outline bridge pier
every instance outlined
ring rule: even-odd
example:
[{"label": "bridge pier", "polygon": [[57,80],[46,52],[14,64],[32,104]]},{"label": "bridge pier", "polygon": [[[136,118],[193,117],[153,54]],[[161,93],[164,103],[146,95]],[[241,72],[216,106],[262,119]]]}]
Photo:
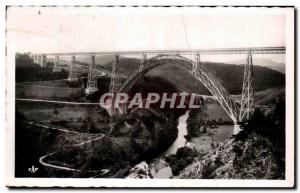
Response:
[{"label": "bridge pier", "polygon": [[111,76],[110,85],[109,94],[110,92],[113,96],[115,94],[119,87],[120,86],[119,81],[119,77],[117,71],[117,67],[119,64],[119,55],[116,55],[115,60],[113,63]]},{"label": "bridge pier", "polygon": [[40,67],[41,66],[42,56],[41,55],[37,55],[37,63]]},{"label": "bridge pier", "polygon": [[89,65],[89,70],[87,86],[85,90],[85,94],[88,95],[90,95],[98,91],[97,84],[97,76],[96,78],[95,74],[93,70],[94,65],[95,67],[95,55],[92,55],[91,57],[92,61]]},{"label": "bridge pier", "polygon": [[38,64],[38,55],[34,55],[34,63]]},{"label": "bridge pier", "polygon": [[[112,104],[116,103],[115,102],[115,97],[116,92],[118,92],[120,86],[118,73],[117,72],[117,67],[119,64],[119,55],[116,55],[115,57],[115,61],[113,62],[112,69],[110,84],[109,93],[111,94],[112,98]],[[118,116],[119,112],[119,108],[114,108],[114,105],[112,105],[111,108],[111,112],[113,117],[116,116]]]},{"label": "bridge pier", "polygon": [[142,56],[139,67],[138,66],[139,70],[137,71],[141,72],[144,68],[145,65],[147,65],[147,54],[145,53],[143,53]]},{"label": "bridge pier", "polygon": [[59,56],[55,56],[55,60],[54,65],[53,72],[61,72],[61,70],[59,62]]},{"label": "bridge pier", "polygon": [[69,75],[68,80],[69,82],[73,82],[78,81],[77,73],[75,72],[74,71],[74,66],[76,58],[76,56],[71,56],[71,64],[69,70]]},{"label": "bridge pier", "polygon": [[234,122],[234,126],[232,135],[235,136],[241,132],[242,130],[240,126],[237,122]]},{"label": "bridge pier", "polygon": [[195,58],[195,62],[193,62],[192,69],[192,74],[195,75],[196,75],[196,74],[198,67],[199,63],[200,65],[200,56],[199,52],[197,52]]},{"label": "bridge pier", "polygon": [[38,55],[32,55],[33,59],[33,63],[38,63],[37,56]]},{"label": "bridge pier", "polygon": [[41,63],[40,64],[42,68],[45,68],[47,65],[47,56],[46,55],[42,55],[41,58]]},{"label": "bridge pier", "polygon": [[239,121],[248,120],[251,116],[254,110],[253,108],[254,104],[253,91],[253,66],[252,53],[250,49],[249,52],[247,56],[247,63],[245,64],[244,71],[243,85],[242,92],[241,104],[240,108]]},{"label": "bridge pier", "polygon": [[91,95],[98,91],[98,89],[96,88],[86,88],[85,91],[86,96],[87,95]]}]

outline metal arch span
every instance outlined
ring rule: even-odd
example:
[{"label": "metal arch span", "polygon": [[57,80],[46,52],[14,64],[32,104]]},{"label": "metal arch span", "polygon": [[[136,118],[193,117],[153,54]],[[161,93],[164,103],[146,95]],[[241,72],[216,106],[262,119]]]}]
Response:
[{"label": "metal arch span", "polygon": [[231,97],[225,89],[204,67],[200,65],[200,60],[193,61],[187,58],[174,54],[169,55],[161,55],[155,56],[146,60],[145,64],[143,64],[143,69],[139,68],[131,73],[126,80],[117,90],[117,92],[122,93],[127,93],[137,81],[145,75],[149,71],[158,66],[171,63],[182,66],[189,72],[199,81],[215,96],[217,101],[218,101],[225,111],[227,113],[234,123],[238,123],[238,108],[236,102]]}]

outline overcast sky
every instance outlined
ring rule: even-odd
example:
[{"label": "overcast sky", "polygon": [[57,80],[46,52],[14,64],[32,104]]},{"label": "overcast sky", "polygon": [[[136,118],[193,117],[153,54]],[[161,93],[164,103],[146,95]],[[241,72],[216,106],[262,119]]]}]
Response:
[{"label": "overcast sky", "polygon": [[[8,39],[14,41],[9,41],[8,46],[11,42],[17,52],[71,52],[123,50],[183,49],[219,48],[238,47],[281,46],[285,46],[285,16],[281,11],[276,10],[272,12],[266,9],[251,10],[247,9],[241,9],[237,10],[229,9],[225,11],[210,11],[213,9],[189,8],[137,8],[133,9],[111,8],[80,8],[64,7],[42,8],[38,7],[24,8],[9,8],[7,18]],[[272,59],[278,62],[284,62],[284,56],[271,56]],[[238,61],[245,56],[235,56]],[[224,56],[214,58],[222,60]]]}]

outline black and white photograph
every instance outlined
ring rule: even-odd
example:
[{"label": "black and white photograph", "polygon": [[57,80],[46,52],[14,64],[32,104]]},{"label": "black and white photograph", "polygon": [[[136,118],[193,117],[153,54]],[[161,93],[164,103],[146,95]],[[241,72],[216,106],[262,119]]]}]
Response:
[{"label": "black and white photograph", "polygon": [[6,93],[7,186],[18,187],[128,187],[157,188],[188,187],[192,188],[217,187],[281,187],[294,188],[294,143],[295,139],[294,116],[294,7],[288,7],[175,7],[66,6],[8,6],[6,10],[6,48],[7,52]]}]

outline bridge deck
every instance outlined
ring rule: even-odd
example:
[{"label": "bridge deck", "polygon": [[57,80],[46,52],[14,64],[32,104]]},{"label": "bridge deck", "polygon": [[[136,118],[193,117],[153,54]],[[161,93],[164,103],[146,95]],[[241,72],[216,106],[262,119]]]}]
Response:
[{"label": "bridge deck", "polygon": [[252,54],[285,54],[286,49],[284,48],[286,47],[249,47],[245,48],[229,48],[209,49],[205,49],[175,50],[142,50],[136,51],[132,50],[126,51],[111,51],[89,52],[80,52],[58,53],[32,53],[33,55],[37,54],[41,54],[51,56],[49,55],[61,56],[66,55],[64,56],[73,55],[104,55],[102,54],[109,55],[131,55],[147,53],[148,54],[192,54],[196,52],[199,52],[199,54],[204,55],[208,55],[229,54],[245,54],[249,53],[250,50]]}]

